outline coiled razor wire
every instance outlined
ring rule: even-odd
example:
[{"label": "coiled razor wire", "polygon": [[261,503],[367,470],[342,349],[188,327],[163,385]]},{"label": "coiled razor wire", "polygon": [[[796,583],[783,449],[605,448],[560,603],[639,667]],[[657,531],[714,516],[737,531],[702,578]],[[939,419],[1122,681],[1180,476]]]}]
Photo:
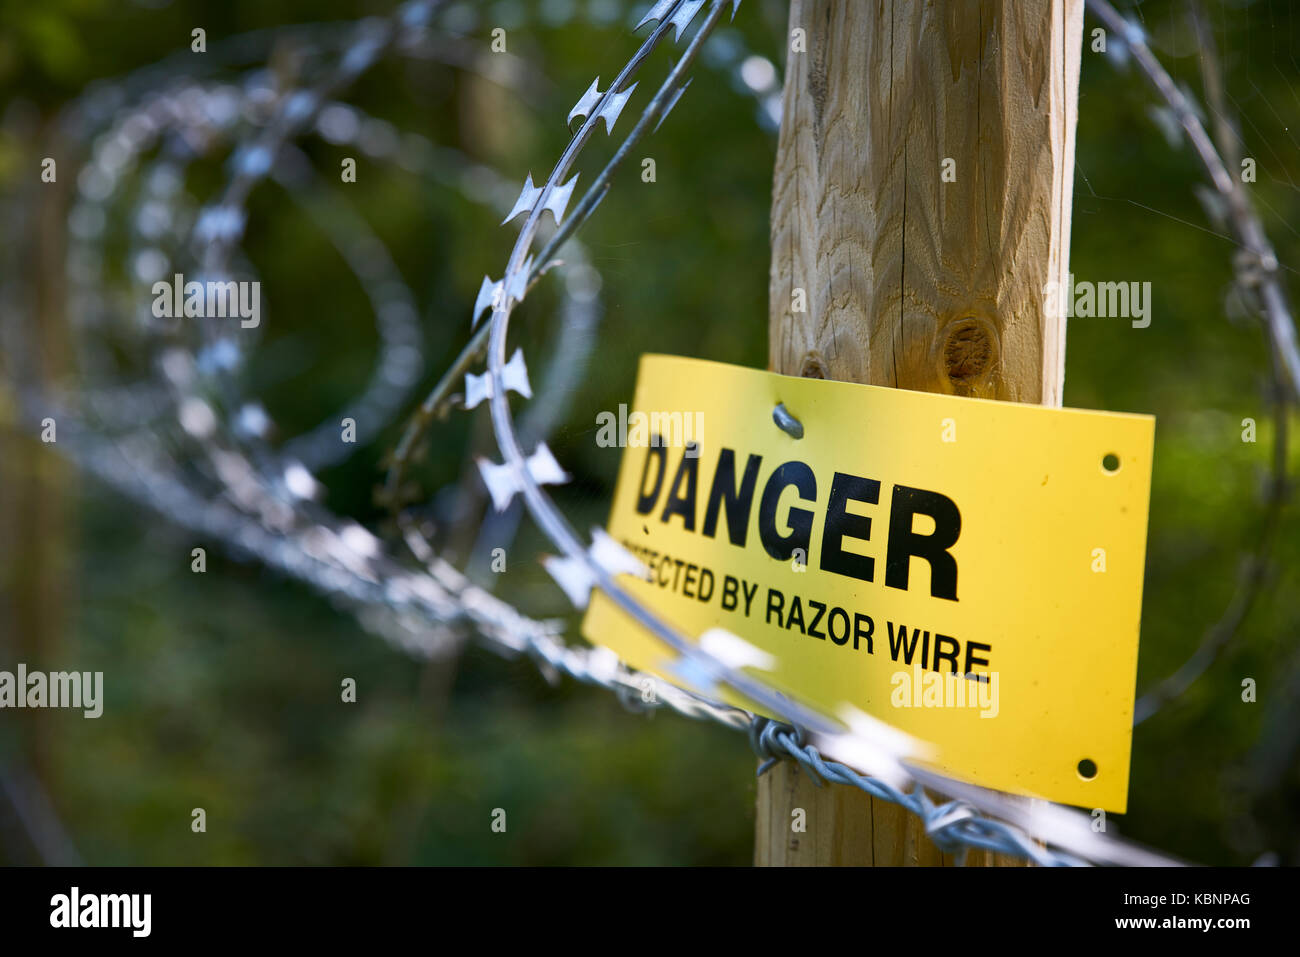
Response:
[{"label": "coiled razor wire", "polygon": [[[168,345],[153,358],[158,370],[139,382],[110,381],[83,392],[84,412],[54,396],[18,390],[29,424],[53,411],[72,442],[58,443],[79,465],[182,525],[199,529],[306,582],[354,609],[365,626],[416,655],[453,651],[467,626],[505,654],[526,654],[552,679],[562,675],[613,691],[631,707],[662,707],[748,731],[755,750],[769,760],[791,757],[819,781],[847,784],[918,814],[934,842],[948,851],[972,847],[1021,856],[1043,865],[1180,863],[1092,829],[1091,818],[1074,810],[975,787],[937,774],[917,763],[925,746],[860,712],[829,716],[789,699],[743,669],[761,664],[762,654],[735,636],[715,630],[697,639],[679,633],[620,587],[615,575],[641,572],[641,565],[598,529],[586,547],[542,488],[567,478],[543,442],[554,408],[521,438],[510,411],[508,391],[532,396],[521,352],[505,359],[511,311],[559,260],[588,269],[573,236],[589,220],[630,151],[661,124],[689,86],[687,75],[728,11],[733,19],[741,0],[658,0],[635,25],[652,31],[603,93],[594,82],[568,116],[582,121],[551,173],[536,187],[530,177],[505,218],[526,217],[500,280],[485,278],[472,314],[472,339],[410,421],[393,457],[385,488],[399,493],[404,469],[464,375],[465,395],[487,400],[502,463],[479,461],[480,474],[498,510],[519,498],[560,553],[545,565],[579,608],[597,587],[667,646],[666,672],[703,695],[626,667],[609,649],[568,647],[556,622],[536,622],[469,581],[441,557],[392,495],[404,544],[422,566],[414,572],[360,525],[331,515],[313,501],[318,487],[310,471],[339,458],[322,440],[330,421],[274,450],[265,441],[271,427],[263,409],[240,399],[231,375],[242,360],[240,344],[207,328],[201,346]],[[85,205],[75,214],[73,235],[89,241],[69,258],[84,306],[101,275],[94,245],[116,175],[168,123],[179,131],[180,159],[233,127],[229,112],[260,115],[261,130],[235,151],[223,199],[182,222],[144,216],[132,241],[188,243],[206,278],[228,277],[246,224],[242,206],[256,184],[271,175],[296,194],[312,176],[289,142],[331,116],[365,122],[333,98],[385,52],[417,49],[444,2],[414,0],[388,19],[363,21],[345,42],[334,29],[314,28],[339,48],[335,65],[313,84],[281,96],[259,75],[240,91],[191,82],[158,94],[155,70],[100,94],[99,116],[126,105],[130,84],[145,90],[144,106],[98,140],[98,158],[79,179]],[[377,423],[392,418],[419,370],[413,305],[391,262],[355,215],[310,207],[368,290],[382,344],[378,368],[358,405]],[[602,121],[609,136],[637,86],[633,78],[671,30],[678,43],[694,34],[622,143],[566,216],[576,186],[575,161]],[[713,66],[758,75],[742,86],[760,97],[759,117],[771,129],[779,116],[779,85],[733,44],[712,55]],[[142,212],[179,208],[177,157],[164,155],[148,172]],[[724,687],[789,720],[780,723],[713,700]],[[398,162],[419,142],[373,125]],[[167,451],[159,436],[198,453],[197,461],[182,461]],[[531,254],[546,209],[556,226],[537,253]],[[262,36],[246,38],[231,59],[254,59]],[[160,249],[136,243],[132,256],[158,265]],[[132,344],[150,352],[147,322],[135,328]],[[577,372],[557,361],[560,392]],[[486,348],[487,372],[481,377],[468,372]],[[90,332],[107,317],[80,310]],[[452,155],[423,141],[416,153]],[[216,495],[195,493],[194,484],[216,486]],[[1278,327],[1273,340],[1285,348],[1285,329]],[[82,355],[83,369],[95,369],[95,357]],[[337,141],[372,142],[354,133]],[[936,805],[926,791],[948,796]]]},{"label": "coiled razor wire", "polygon": [[[837,720],[792,700],[740,669],[761,662],[765,656],[737,637],[715,629],[695,641],[675,629],[619,585],[615,574],[640,572],[640,564],[597,529],[591,547],[586,547],[541,486],[567,479],[543,442],[525,456],[516,433],[508,400],[506,342],[510,313],[548,266],[561,243],[581,227],[607,192],[613,175],[636,144],[658,126],[687,89],[685,77],[706,39],[729,7],[733,17],[740,0],[713,0],[683,53],[630,132],[567,219],[565,213],[578,177],[568,178],[576,158],[602,120],[609,136],[635,85],[629,83],[649,54],[672,29],[678,42],[704,7],[707,0],[659,0],[637,25],[654,24],[653,30],[603,94],[594,83],[569,116],[583,116],[583,123],[541,187],[528,178],[509,219],[527,214],[501,280],[488,286],[489,301],[476,304],[474,319],[490,304],[488,363],[490,412],[503,463],[480,462],[480,471],[498,509],[521,494],[536,522],[563,554],[545,564],[576,606],[585,607],[591,590],[597,588],[671,651],[665,670],[712,697],[725,686],[770,713],[786,716],[799,731],[759,731],[756,741],[767,754],[783,751],[824,777],[852,784],[922,814],[926,827],[942,840],[1024,855],[1042,864],[1077,864],[1085,857],[1110,863],[1174,862],[1092,831],[1089,818],[1062,808],[1026,804],[1005,795],[963,785],[923,770],[907,759],[924,753],[923,746],[864,714],[846,708]],[[1061,847],[1066,852],[1034,848],[1030,837],[1013,841],[1009,824],[973,825],[976,808],[993,817],[1033,826],[1023,832]],[[550,210],[559,228],[537,255],[529,255],[542,213]],[[923,783],[946,794],[961,790],[963,809],[954,804],[935,809],[924,796]],[[822,759],[821,751],[846,757],[868,776]],[[911,781],[916,784],[910,801],[900,788]]]},{"label": "coiled razor wire", "polygon": [[[224,483],[239,510],[256,513],[256,522],[219,515],[212,532],[236,530],[232,539],[238,547],[255,551],[274,564],[317,584],[326,592],[386,608],[401,604],[391,585],[404,580],[375,556],[375,540],[355,524],[332,529],[324,515],[311,515],[306,532],[295,548],[284,548],[288,534],[264,542],[257,533],[293,522],[297,515],[278,507],[284,504],[276,491],[256,482],[257,470],[230,446],[221,447],[214,438],[213,409],[188,404],[200,401],[183,387],[193,381],[186,367],[167,376],[177,391],[182,430],[198,441],[218,479]],[[135,482],[135,493],[184,523],[201,527],[214,513],[203,500],[185,496],[183,482],[171,482],[171,499],[159,495],[161,471],[147,471],[149,461],[161,468],[164,458],[160,448],[148,449],[147,437],[136,433],[113,445],[110,455],[91,456],[89,464],[120,487],[131,488]],[[503,642],[528,649],[544,666],[624,692],[647,687],[647,677],[625,672],[608,653],[590,652],[579,655],[558,642],[549,642],[545,630],[530,633],[518,619],[508,623]],[[684,713],[712,717],[735,727],[749,721],[748,714],[709,702],[654,681],[655,698]],[[204,261],[217,262],[223,271],[226,254],[242,230],[242,217],[229,205],[218,215],[209,210],[200,219],[199,240],[221,241],[220,255],[207,254]],[[720,7],[715,7],[700,33],[637,127],[637,138],[643,135],[651,118],[667,113],[680,95],[682,74],[698,53],[700,40],[716,22]],[[724,678],[728,666],[688,644],[683,647],[686,662]],[[688,4],[671,8],[668,21],[679,33],[703,4]],[[824,771],[834,773],[833,766],[818,762],[815,752],[802,752],[777,736],[769,740]],[[492,365],[494,419],[505,380],[499,360]],[[793,714],[814,726],[835,727],[814,713],[787,706],[778,713]],[[453,615],[426,594],[418,611],[445,618]],[[760,684],[734,674],[726,678],[730,684],[767,696]],[[463,587],[455,595],[456,602],[472,613],[478,595]],[[358,579],[372,589],[382,582],[390,583],[381,599],[358,586]],[[590,192],[579,208],[584,220],[595,206]],[[662,23],[643,50],[647,53],[664,33],[667,24]],[[239,175],[250,176],[248,154],[243,152]],[[431,565],[435,577],[448,578],[449,569]],[[474,623],[480,627],[492,625],[492,616],[483,616]],[[78,451],[93,452],[93,443],[85,440]],[[609,168],[596,183],[607,189]],[[116,472],[106,464],[114,453],[118,458]],[[495,336],[502,327],[495,319],[489,327]],[[531,215],[528,230],[535,229],[537,215]],[[558,232],[551,245],[558,248],[561,238]],[[598,115],[607,105],[601,101],[595,110]],[[65,426],[76,419],[64,414]],[[172,367],[181,364],[172,352]],[[307,509],[302,503],[296,506],[300,514]],[[593,118],[583,126],[589,133]],[[1044,861],[1051,860],[1045,853],[1037,856]],[[91,269],[88,278],[98,278]],[[625,69],[622,80],[632,71]]]}]

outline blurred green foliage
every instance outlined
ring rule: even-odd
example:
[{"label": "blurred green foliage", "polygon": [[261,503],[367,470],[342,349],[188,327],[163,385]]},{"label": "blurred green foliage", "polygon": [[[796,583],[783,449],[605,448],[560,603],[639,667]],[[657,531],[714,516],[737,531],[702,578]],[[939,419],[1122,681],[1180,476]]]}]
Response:
[{"label": "blurred green foliage", "polygon": [[[77,485],[67,578],[69,627],[50,666],[106,671],[107,703],[103,719],[43,714],[46,784],[83,857],[91,863],[748,863],[752,853],[755,760],[741,735],[668,715],[635,716],[602,691],[545,682],[533,666],[472,649],[455,663],[421,664],[384,645],[314,592],[211,550],[207,575],[189,573],[191,538],[86,481]],[[1169,145],[1146,113],[1153,100],[1138,75],[1084,49],[1071,265],[1078,279],[1152,281],[1154,321],[1144,330],[1117,319],[1079,319],[1070,324],[1066,404],[1158,415],[1139,690],[1178,667],[1229,600],[1240,555],[1258,535],[1260,484],[1273,434],[1263,390],[1268,358],[1257,326],[1224,318],[1233,248],[1196,202],[1199,171],[1188,149]],[[643,151],[657,160],[657,182],[645,185],[629,163],[583,237],[603,281],[604,312],[595,357],[551,446],[576,479],[556,496],[580,528],[603,520],[618,452],[594,445],[595,412],[629,400],[639,355],[650,350],[765,366],[768,224],[774,139],[755,122],[756,102],[704,67],[681,104]],[[1251,795],[1262,742],[1300,720],[1296,514],[1288,510],[1279,537],[1275,574],[1234,646],[1187,695],[1136,731],[1126,834],[1204,863],[1249,863],[1269,849],[1296,855],[1296,753],[1265,801]],[[524,98],[442,64],[388,58],[347,93],[347,101],[491,165],[513,182],[544,174],[568,140],[562,117],[597,73],[607,80],[634,46],[624,27],[550,27],[527,15],[510,32],[510,53],[541,70]],[[249,383],[287,433],[313,425],[364,383],[375,354],[368,302],[334,250],[279,188],[265,184],[252,196],[246,252],[268,283],[266,340]],[[106,0],[0,1],[0,103],[25,103],[46,120],[89,84],[188,50],[190,29],[202,25],[215,52],[224,37],[257,28],[386,12],[387,4],[360,2],[111,3]],[[481,276],[499,274],[515,234],[484,209],[407,173],[367,162],[346,195],[386,243],[424,311],[429,387],[468,338],[467,316]],[[1253,191],[1289,277],[1300,263],[1300,146],[1296,19],[1286,1],[1209,4],[1246,147],[1261,171]],[[331,507],[369,522],[382,516],[372,497],[395,427],[325,476]],[[479,411],[444,423],[417,477],[430,494],[460,480],[469,452],[488,450]],[[510,552],[509,597],[537,617],[569,614],[562,597],[535,565],[545,545],[527,524]],[[1179,2],[1140,5],[1153,42],[1176,78],[1199,90],[1196,50]],[[750,0],[732,26],[753,52],[782,63],[783,4]],[[544,355],[556,332],[553,290],[544,283],[521,311],[513,335],[530,357]],[[30,176],[30,143],[0,142],[0,177]],[[188,186],[208,196],[222,183],[219,161],[194,168]],[[337,170],[342,149],[305,141],[319,171]],[[480,4],[489,25],[538,4]],[[613,146],[600,138],[581,167],[587,182]],[[1259,681],[1259,704],[1240,703],[1241,678]],[[357,679],[358,704],[339,702],[341,678]],[[191,808],[207,809],[207,834],[190,833]],[[1241,442],[1242,418],[1260,422],[1259,443]],[[469,50],[487,45],[487,25],[460,42]],[[493,808],[508,813],[506,834],[490,831]],[[0,725],[0,747],[22,745]],[[7,843],[5,860],[27,859]]]}]

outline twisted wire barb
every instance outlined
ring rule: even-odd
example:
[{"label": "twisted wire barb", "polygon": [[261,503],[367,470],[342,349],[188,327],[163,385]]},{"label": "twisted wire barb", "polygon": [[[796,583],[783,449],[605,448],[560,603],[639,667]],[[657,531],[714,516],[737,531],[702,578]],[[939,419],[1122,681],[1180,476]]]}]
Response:
[{"label": "twisted wire barb", "polygon": [[[1134,725],[1141,724],[1188,690],[1204,674],[1239,631],[1262,592],[1267,577],[1270,553],[1277,533],[1281,510],[1289,498],[1288,477],[1289,412],[1300,402],[1300,354],[1294,320],[1281,283],[1280,264],[1241,181],[1229,173],[1221,153],[1204,126],[1190,97],[1180,89],[1147,45],[1142,27],[1124,18],[1107,0],[1087,0],[1087,6],[1133,56],[1141,71],[1181,125],[1227,213],[1227,219],[1241,247],[1233,262],[1238,287],[1258,304],[1270,352],[1271,412],[1274,425],[1271,473],[1264,495],[1264,504],[1253,549],[1242,558],[1232,596],[1220,617],[1206,629],[1198,646],[1176,670],[1143,693],[1135,704]],[[1218,77],[1206,77],[1212,101]],[[1203,27],[1194,10],[1193,19],[1199,36]]]}]

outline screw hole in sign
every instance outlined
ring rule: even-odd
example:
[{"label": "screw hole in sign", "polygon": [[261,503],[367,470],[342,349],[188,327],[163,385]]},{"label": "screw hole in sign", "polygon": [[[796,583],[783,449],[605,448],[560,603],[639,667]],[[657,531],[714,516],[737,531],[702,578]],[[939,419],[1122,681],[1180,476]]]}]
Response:
[{"label": "screw hole in sign", "polygon": [[1078,774],[1083,780],[1090,781],[1096,778],[1098,771],[1097,766],[1094,761],[1085,758],[1079,761],[1077,768]]},{"label": "screw hole in sign", "polygon": [[1113,453],[1108,453],[1102,459],[1102,469],[1108,474],[1114,474],[1118,472],[1121,464],[1118,456]]}]

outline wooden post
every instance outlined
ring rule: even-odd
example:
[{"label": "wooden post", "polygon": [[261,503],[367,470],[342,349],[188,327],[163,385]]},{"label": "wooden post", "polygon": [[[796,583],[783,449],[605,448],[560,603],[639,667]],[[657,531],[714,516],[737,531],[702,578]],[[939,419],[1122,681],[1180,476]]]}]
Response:
[{"label": "wooden post", "polygon": [[[770,367],[776,372],[926,391],[1055,405],[1062,401],[1065,318],[1045,315],[1046,283],[1066,284],[1084,0],[792,0],[783,115],[774,178],[770,286]],[[952,861],[927,840],[916,816],[845,786],[814,787],[799,767],[787,760],[759,779],[756,864],[938,865]],[[969,864],[1020,863],[972,851]],[[806,811],[806,834],[791,831],[793,809]],[[845,441],[872,441],[868,433]]]}]

